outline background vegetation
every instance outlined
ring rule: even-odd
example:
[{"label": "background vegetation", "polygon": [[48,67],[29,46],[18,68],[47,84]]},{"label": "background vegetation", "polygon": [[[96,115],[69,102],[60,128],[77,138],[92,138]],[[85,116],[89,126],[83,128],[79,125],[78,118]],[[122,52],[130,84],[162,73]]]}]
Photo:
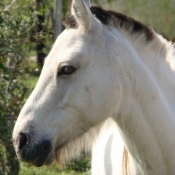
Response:
[{"label": "background vegetation", "polygon": [[[175,19],[173,14],[175,13],[175,1],[173,0],[124,0],[117,0],[112,2],[109,4],[105,4],[106,8],[120,12],[139,20],[147,24],[157,31],[156,32],[160,33],[164,35],[169,39],[175,38],[175,31],[174,29]],[[106,0],[102,0],[99,2],[106,2]]]},{"label": "background vegetation", "polygon": [[[78,174],[85,175],[89,174],[89,161],[87,157],[82,157],[81,161],[76,161],[68,166],[62,171],[58,170],[55,165],[49,167],[45,167],[37,169],[32,166],[23,163],[19,163],[16,157],[12,144],[11,135],[15,121],[18,115],[20,110],[37,81],[42,67],[42,60],[49,52],[54,41],[53,34],[54,36],[53,12],[54,10],[53,1],[47,0],[1,0],[0,3],[0,175],[44,175],[52,175],[59,174],[63,175],[67,174],[71,175]],[[175,39],[175,32],[174,28],[175,20],[174,16],[175,12],[175,0],[129,0],[94,0],[92,4],[98,4],[107,9],[115,10],[140,20],[148,24],[158,32],[163,34],[169,39]],[[67,9],[67,1],[63,1],[63,8],[62,18],[66,17]],[[37,60],[38,57],[38,62],[34,62],[31,60]]]}]

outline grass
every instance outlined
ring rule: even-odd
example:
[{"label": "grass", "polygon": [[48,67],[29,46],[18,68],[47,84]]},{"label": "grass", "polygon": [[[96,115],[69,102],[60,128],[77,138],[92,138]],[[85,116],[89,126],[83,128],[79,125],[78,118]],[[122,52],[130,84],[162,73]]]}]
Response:
[{"label": "grass", "polygon": [[29,67],[26,71],[26,73],[23,77],[24,82],[27,87],[28,88],[32,90],[35,87],[39,77],[41,71],[39,67],[38,69],[36,62],[32,61],[29,62]]},{"label": "grass", "polygon": [[77,172],[73,170],[69,170],[65,169],[63,170],[59,170],[55,164],[54,165],[46,166],[38,168],[34,167],[33,165],[29,165],[25,163],[21,163],[20,166],[20,171],[19,175],[90,175],[90,172]]}]

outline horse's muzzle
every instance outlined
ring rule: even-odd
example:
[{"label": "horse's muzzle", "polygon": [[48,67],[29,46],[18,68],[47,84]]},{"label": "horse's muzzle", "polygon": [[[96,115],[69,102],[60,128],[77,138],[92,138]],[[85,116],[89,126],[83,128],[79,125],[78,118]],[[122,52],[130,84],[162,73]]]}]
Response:
[{"label": "horse's muzzle", "polygon": [[36,141],[32,142],[30,137],[28,134],[20,133],[17,138],[15,143],[14,143],[16,150],[17,155],[20,160],[28,163],[32,163],[35,166],[39,167],[43,165],[50,164],[53,160],[52,147],[51,142],[47,140],[40,141],[39,143]]}]

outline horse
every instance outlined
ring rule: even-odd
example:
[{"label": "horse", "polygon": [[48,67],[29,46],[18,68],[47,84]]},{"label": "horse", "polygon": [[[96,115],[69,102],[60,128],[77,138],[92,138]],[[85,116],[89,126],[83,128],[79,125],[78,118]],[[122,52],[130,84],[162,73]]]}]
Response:
[{"label": "horse", "polygon": [[[125,145],[113,119],[109,118],[101,125],[99,126],[100,130],[98,133],[98,137],[95,137],[95,138],[92,145],[92,151],[91,170],[91,174],[94,175],[121,175],[136,174],[136,168],[134,164],[134,162],[131,156],[127,151],[125,148]],[[97,132],[97,127],[96,130]]]},{"label": "horse", "polygon": [[175,58],[175,52],[174,45],[146,25],[122,14],[111,11],[107,11],[99,7],[91,7],[90,0],[73,0],[71,6],[71,12],[65,21],[66,28],[58,37],[45,61],[40,77],[36,86],[20,113],[13,131],[13,142],[18,158],[23,161],[38,167],[51,164],[55,159],[60,166],[65,163],[75,156],[78,156],[81,149],[92,150],[92,175],[102,174],[111,175],[115,172],[119,175],[123,174],[132,175],[166,175],[175,174],[175,141],[174,137],[175,131]]}]

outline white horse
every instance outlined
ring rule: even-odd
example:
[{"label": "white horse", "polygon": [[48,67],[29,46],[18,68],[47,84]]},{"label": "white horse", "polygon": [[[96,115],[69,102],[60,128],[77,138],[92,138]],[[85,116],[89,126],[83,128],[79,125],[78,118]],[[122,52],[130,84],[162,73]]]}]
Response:
[{"label": "white horse", "polygon": [[65,22],[67,29],[59,36],[46,60],[39,80],[34,90],[20,113],[13,132],[14,147],[20,160],[39,166],[46,165],[52,163],[54,158],[61,164],[79,154],[79,150],[83,148],[89,150],[92,146],[92,174],[97,175],[105,174],[108,175],[114,174],[147,175],[171,175],[175,174],[175,115],[175,52],[172,43],[168,42],[145,25],[121,14],[110,11],[106,11],[98,7],[90,7],[90,0],[73,0],[71,8],[71,16]]},{"label": "white horse", "polygon": [[121,175],[136,174],[136,169],[132,156],[126,151],[124,143],[117,128],[115,122],[111,119],[106,120],[104,123],[100,128],[100,132],[98,133],[98,137],[95,138],[97,139],[93,141],[92,157],[91,164],[91,171],[92,175]]}]

